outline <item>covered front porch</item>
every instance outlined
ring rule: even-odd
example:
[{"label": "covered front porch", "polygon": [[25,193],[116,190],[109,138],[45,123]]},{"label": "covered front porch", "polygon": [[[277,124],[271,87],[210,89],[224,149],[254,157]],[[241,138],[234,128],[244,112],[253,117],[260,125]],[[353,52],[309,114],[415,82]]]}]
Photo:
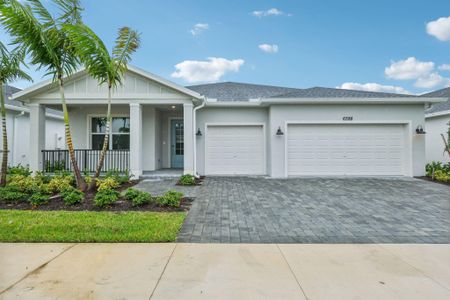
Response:
[{"label": "covered front porch", "polygon": [[[135,177],[141,177],[144,173],[164,169],[176,169],[186,173],[193,173],[193,140],[194,136],[192,123],[193,119],[193,104],[177,101],[167,104],[149,104],[132,102],[128,104],[112,104],[112,124],[110,132],[108,149],[102,171],[105,172],[109,171],[128,172]],[[77,162],[82,172],[89,173],[94,172],[101,152],[106,126],[106,106],[95,104],[68,104],[72,136]],[[31,118],[31,148],[30,167],[32,171],[54,172],[60,170],[72,170],[67,149],[49,150],[44,148],[45,130],[42,130],[43,114],[45,107],[60,108],[58,105],[31,104],[30,108]]]}]

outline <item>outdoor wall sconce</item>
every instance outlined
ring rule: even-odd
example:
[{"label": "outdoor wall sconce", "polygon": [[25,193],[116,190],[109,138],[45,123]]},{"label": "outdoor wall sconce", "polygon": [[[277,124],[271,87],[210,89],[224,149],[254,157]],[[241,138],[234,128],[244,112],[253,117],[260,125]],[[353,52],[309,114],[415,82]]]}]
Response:
[{"label": "outdoor wall sconce", "polygon": [[284,134],[282,130],[281,131],[281,127],[279,127],[276,133],[277,136],[283,136]]},{"label": "outdoor wall sconce", "polygon": [[196,136],[202,136],[202,133],[199,127],[196,133]]},{"label": "outdoor wall sconce", "polygon": [[416,129],[416,133],[419,134],[426,134],[426,133],[421,125],[418,125]]}]

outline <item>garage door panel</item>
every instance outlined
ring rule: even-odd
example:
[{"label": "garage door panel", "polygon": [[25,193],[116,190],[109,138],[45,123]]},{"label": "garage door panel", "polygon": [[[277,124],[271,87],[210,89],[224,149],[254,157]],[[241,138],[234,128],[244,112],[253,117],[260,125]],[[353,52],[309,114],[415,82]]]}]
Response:
[{"label": "garage door panel", "polygon": [[315,124],[301,125],[288,125],[287,156],[288,175],[398,175],[403,174],[404,162],[404,127],[400,125],[389,125],[379,124],[375,125],[353,124],[343,125],[333,124],[325,125]]},{"label": "garage door panel", "polygon": [[207,133],[206,158],[206,173],[210,175],[260,175],[265,173],[264,135],[263,126],[259,125],[248,125],[236,126],[222,125],[220,126],[208,126]]}]

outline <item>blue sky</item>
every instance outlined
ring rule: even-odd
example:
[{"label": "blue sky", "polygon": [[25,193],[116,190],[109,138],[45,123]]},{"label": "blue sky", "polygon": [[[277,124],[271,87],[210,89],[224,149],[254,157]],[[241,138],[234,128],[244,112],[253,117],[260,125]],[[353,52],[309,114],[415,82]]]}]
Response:
[{"label": "blue sky", "polygon": [[[450,0],[419,1],[415,0],[339,1],[271,1],[255,0],[227,1],[211,0],[205,1],[139,0],[117,1],[99,0],[93,1],[81,0],[85,8],[84,19],[111,47],[118,27],[126,25],[134,28],[142,33],[142,46],[134,56],[132,64],[183,85],[220,81],[234,81],[304,88],[315,86],[340,87],[375,90],[420,93],[450,85]],[[41,74],[32,72],[36,81],[41,80]],[[26,87],[26,83],[18,82],[19,87]]]}]

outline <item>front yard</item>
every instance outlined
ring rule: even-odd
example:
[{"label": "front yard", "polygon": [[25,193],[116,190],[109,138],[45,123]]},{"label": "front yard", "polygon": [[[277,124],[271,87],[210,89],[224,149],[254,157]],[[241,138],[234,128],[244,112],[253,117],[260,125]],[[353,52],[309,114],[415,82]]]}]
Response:
[{"label": "front yard", "polygon": [[173,242],[186,216],[186,212],[97,212],[87,211],[83,212],[59,211],[34,211],[0,210],[0,242]]}]

